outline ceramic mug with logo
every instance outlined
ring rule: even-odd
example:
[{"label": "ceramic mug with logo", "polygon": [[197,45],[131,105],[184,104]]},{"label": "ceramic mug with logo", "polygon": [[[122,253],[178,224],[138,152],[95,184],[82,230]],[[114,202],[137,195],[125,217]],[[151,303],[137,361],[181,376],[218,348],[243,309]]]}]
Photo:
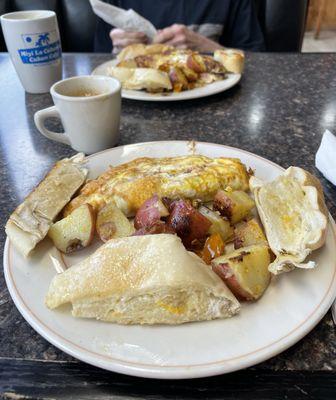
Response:
[{"label": "ceramic mug with logo", "polygon": [[33,10],[8,13],[1,16],[1,24],[7,48],[17,73],[25,90],[30,93],[44,93],[49,92],[51,85],[62,78],[61,43],[56,15],[53,11],[45,10]]}]

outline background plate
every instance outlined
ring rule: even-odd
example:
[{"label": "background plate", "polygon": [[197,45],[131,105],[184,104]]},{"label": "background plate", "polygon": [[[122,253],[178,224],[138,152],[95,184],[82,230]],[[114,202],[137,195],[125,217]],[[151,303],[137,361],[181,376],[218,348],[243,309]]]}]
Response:
[{"label": "background plate", "polygon": [[[44,298],[51,280],[55,273],[48,256],[48,251],[56,251],[48,240],[43,241],[27,261],[19,255],[7,239],[4,254],[4,269],[7,286],[18,309],[31,326],[45,338],[60,349],[81,360],[105,369],[136,376],[168,379],[201,377],[230,372],[256,364],[281,352],[299,340],[315,326],[328,310],[336,294],[336,253],[334,224],[330,216],[326,245],[311,256],[320,264],[315,270],[299,270],[274,278],[264,296],[258,302],[242,305],[241,314],[230,319],[186,324],[178,326],[124,326],[92,320],[76,319],[71,316],[69,305],[52,312],[44,306]],[[223,156],[237,157],[256,171],[256,176],[269,181],[282,173],[282,168],[267,160],[248,152],[225,146],[207,143],[196,143],[195,147],[188,142],[171,141],[134,144],[107,150],[89,157],[90,178],[95,177],[111,165],[116,165],[143,156],[172,156],[189,154],[194,147],[197,153],[213,157]],[[66,262],[71,265],[92,252],[92,248],[66,257]]]},{"label": "background plate", "polygon": [[[148,93],[144,91],[128,90],[122,90],[122,97],[127,99],[147,101],[179,101],[200,98],[219,93],[229,89],[238,83],[241,78],[241,74],[228,74],[226,79],[198,88],[177,93],[155,94]],[[107,68],[117,64],[117,60],[114,59],[104,63],[95,68],[92,73],[94,75],[100,75],[109,76],[107,73]]]}]

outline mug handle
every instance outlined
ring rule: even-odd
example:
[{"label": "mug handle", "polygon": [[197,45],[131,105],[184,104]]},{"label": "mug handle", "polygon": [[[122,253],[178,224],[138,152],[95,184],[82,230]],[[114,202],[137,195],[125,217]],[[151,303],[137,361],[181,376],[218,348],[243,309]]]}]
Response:
[{"label": "mug handle", "polygon": [[34,121],[36,126],[40,133],[49,139],[57,141],[66,144],[71,145],[68,135],[64,132],[62,133],[52,132],[46,128],[44,123],[46,119],[52,117],[56,117],[60,119],[60,115],[55,106],[50,107],[42,110],[37,111],[34,115]]}]

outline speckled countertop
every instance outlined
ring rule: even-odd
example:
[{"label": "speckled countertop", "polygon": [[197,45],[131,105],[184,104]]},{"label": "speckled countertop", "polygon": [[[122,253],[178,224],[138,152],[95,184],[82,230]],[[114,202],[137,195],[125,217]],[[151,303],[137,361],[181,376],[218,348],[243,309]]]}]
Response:
[{"label": "speckled countertop", "polygon": [[[248,150],[286,167],[293,165],[304,167],[322,179],[330,211],[336,218],[336,188],[322,178],[314,166],[314,157],[320,142],[323,131],[327,128],[336,133],[336,54],[250,54],[247,58],[246,71],[239,85],[224,93],[203,99],[173,103],[147,103],[123,100],[120,144],[171,139],[192,139],[225,144]],[[39,181],[51,165],[58,159],[74,153],[69,147],[50,141],[39,134],[34,125],[33,116],[36,111],[53,104],[50,96],[25,94],[6,54],[0,54],[1,91],[0,96],[0,211],[2,227],[12,210]],[[74,360],[51,345],[35,332],[22,318],[9,296],[2,273],[0,273],[0,359],[59,360]],[[258,365],[254,369],[287,370],[336,370],[336,335],[330,311],[312,332],[290,349],[268,361]],[[64,76],[88,74],[95,66],[108,59],[108,55],[66,54],[64,58]],[[6,234],[1,230],[0,235],[2,252]]]}]

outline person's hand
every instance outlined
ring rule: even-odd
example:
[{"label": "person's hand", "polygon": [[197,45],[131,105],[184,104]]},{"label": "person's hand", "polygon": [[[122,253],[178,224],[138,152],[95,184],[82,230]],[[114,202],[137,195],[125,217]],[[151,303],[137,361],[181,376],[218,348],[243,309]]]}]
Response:
[{"label": "person's hand", "polygon": [[190,49],[202,52],[211,52],[217,49],[223,48],[222,46],[215,42],[189,29],[184,25],[179,24],[175,24],[158,32],[153,41],[155,43],[162,43],[173,46],[177,48],[184,49]]},{"label": "person's hand", "polygon": [[147,36],[142,32],[130,32],[115,28],[110,31],[110,37],[112,41],[113,45],[113,52],[118,52],[128,45],[139,43],[144,43],[145,45],[148,41],[148,40]]}]

